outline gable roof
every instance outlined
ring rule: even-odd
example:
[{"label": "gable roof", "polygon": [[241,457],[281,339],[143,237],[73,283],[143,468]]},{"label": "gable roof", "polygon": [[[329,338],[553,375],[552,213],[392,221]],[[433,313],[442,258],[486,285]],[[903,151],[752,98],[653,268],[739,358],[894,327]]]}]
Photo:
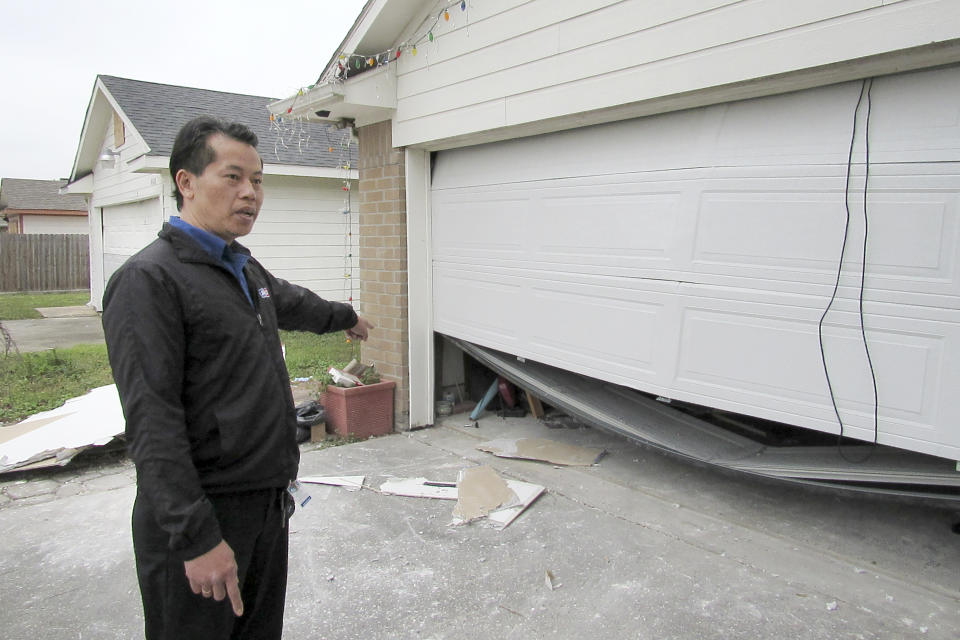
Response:
[{"label": "gable roof", "polygon": [[61,195],[58,191],[67,184],[67,180],[44,180],[3,178],[0,182],[0,209],[35,211],[77,211],[87,214],[86,198],[82,195]]},{"label": "gable roof", "polygon": [[[103,75],[98,75],[89,104],[70,180],[75,181],[90,173],[101,151],[101,136],[114,110],[119,110],[148,146],[147,156],[169,158],[175,137],[182,125],[196,116],[207,115],[247,125],[257,136],[259,141],[258,149],[265,163],[269,164],[328,169],[340,169],[345,156],[351,167],[357,167],[357,144],[350,144],[350,131],[323,123],[311,123],[288,120],[284,123],[286,145],[282,144],[276,127],[266,107],[273,98],[185,87]],[[346,155],[341,145],[347,145]]]},{"label": "gable roof", "polygon": [[207,115],[233,122],[240,122],[252,129],[259,139],[259,150],[265,161],[270,163],[328,167],[338,167],[339,145],[347,139],[349,132],[325,124],[303,123],[304,130],[309,139],[306,145],[276,144],[278,136],[266,107],[274,98],[254,96],[140,81],[111,76],[99,75],[100,79],[150,148],[148,155],[169,157],[177,133],[182,125],[196,116]]}]

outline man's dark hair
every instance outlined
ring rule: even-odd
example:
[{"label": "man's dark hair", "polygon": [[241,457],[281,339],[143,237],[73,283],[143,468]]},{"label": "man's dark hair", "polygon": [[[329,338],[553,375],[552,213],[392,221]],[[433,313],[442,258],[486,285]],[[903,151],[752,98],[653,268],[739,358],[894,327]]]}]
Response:
[{"label": "man's dark hair", "polygon": [[215,153],[208,143],[210,136],[220,134],[256,148],[258,143],[257,135],[243,123],[231,123],[208,116],[199,116],[187,122],[180,130],[175,140],[171,154],[169,167],[174,186],[174,194],[179,212],[182,208],[183,197],[176,182],[177,172],[182,169],[199,176],[215,158]]}]

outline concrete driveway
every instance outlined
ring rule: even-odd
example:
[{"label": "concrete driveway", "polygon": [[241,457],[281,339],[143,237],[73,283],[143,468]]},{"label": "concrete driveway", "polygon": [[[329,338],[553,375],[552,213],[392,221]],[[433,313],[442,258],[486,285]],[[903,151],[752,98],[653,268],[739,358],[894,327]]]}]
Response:
[{"label": "concrete driveway", "polygon": [[[960,518],[955,507],[810,489],[697,466],[593,429],[549,429],[530,418],[504,420],[487,415],[472,429],[463,415],[448,416],[438,427],[321,450],[304,444],[300,475],[365,475],[361,492],[326,486],[312,487],[313,500],[291,522],[291,565],[285,639],[385,639],[669,638],[956,639],[960,620],[960,537],[950,529]],[[0,635],[13,640],[142,638],[141,613],[130,544],[129,515],[135,489],[130,463],[114,460],[102,466],[32,473],[1,481],[0,534],[5,549],[0,559]],[[414,477],[453,482],[462,468],[487,464],[504,477],[539,484],[547,491],[503,531],[478,523],[450,527],[452,501],[383,495],[376,490],[389,477]],[[595,467],[571,467],[496,457],[475,449],[483,441],[506,437],[543,437],[570,444],[604,448],[608,452]]]},{"label": "concrete driveway", "polygon": [[1,323],[10,334],[18,350],[22,353],[69,347],[79,344],[104,343],[103,330],[99,314],[89,306],[79,307],[64,307],[44,308],[39,311],[45,316],[39,319],[15,320],[6,320]]}]

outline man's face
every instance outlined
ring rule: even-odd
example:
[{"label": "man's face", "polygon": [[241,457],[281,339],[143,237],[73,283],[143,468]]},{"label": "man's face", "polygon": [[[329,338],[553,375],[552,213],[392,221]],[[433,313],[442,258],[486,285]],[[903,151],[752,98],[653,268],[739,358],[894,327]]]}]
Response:
[{"label": "man's face", "polygon": [[220,134],[214,134],[208,138],[207,143],[216,157],[199,176],[181,169],[175,178],[183,196],[182,219],[195,226],[207,230],[229,243],[251,231],[263,202],[261,159],[254,147]]}]

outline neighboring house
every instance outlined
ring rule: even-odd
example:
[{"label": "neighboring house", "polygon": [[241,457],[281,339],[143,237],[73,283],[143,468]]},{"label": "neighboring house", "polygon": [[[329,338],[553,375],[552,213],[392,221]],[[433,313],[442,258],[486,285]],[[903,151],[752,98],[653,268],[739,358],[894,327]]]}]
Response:
[{"label": "neighboring house", "polygon": [[17,234],[88,234],[88,228],[86,199],[81,195],[63,195],[59,192],[66,184],[67,180],[46,180],[4,178],[0,180],[0,213],[6,220],[7,232]]},{"label": "neighboring house", "polygon": [[67,191],[89,195],[91,286],[92,304],[100,310],[104,287],[111,274],[131,255],[155,239],[164,221],[177,212],[168,165],[174,139],[181,126],[196,115],[208,115],[246,124],[259,136],[259,150],[264,163],[265,201],[253,233],[241,240],[265,266],[276,275],[302,285],[331,300],[345,300],[351,297],[351,288],[360,284],[351,279],[355,260],[349,247],[356,221],[349,204],[350,186],[356,183],[356,145],[347,131],[327,124],[307,124],[291,121],[275,124],[265,107],[272,99],[267,98],[153,83],[101,75],[95,81]]},{"label": "neighboring house", "polygon": [[711,0],[672,2],[594,0],[577,2],[471,0],[467,3],[370,0],[315,85],[270,107],[277,114],[351,123],[360,136],[360,271],[364,285],[379,284],[373,323],[392,328],[364,345],[364,359],[382,362],[407,392],[400,406],[410,427],[433,423],[435,332],[657,395],[831,433],[840,432],[834,401],[846,436],[959,460],[960,406],[952,396],[960,381],[960,4],[953,0],[798,2]]}]

